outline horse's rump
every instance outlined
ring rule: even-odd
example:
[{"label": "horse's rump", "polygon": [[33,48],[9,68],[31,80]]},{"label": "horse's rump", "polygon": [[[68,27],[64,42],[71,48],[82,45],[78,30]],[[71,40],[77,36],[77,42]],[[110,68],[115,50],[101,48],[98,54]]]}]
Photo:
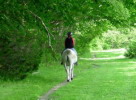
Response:
[{"label": "horse's rump", "polygon": [[63,52],[62,56],[62,60],[64,64],[69,64],[67,65],[77,62],[77,57],[76,53],[72,50],[71,49],[67,49]]}]

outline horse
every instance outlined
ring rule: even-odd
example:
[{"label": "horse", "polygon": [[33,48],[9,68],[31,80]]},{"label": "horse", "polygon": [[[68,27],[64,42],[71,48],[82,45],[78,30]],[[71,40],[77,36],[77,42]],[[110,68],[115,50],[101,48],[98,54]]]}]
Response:
[{"label": "horse", "polygon": [[68,49],[64,50],[64,52],[62,54],[62,62],[65,68],[67,75],[67,82],[69,82],[74,79],[73,78],[74,65],[77,61],[77,55],[74,51],[70,49]]}]

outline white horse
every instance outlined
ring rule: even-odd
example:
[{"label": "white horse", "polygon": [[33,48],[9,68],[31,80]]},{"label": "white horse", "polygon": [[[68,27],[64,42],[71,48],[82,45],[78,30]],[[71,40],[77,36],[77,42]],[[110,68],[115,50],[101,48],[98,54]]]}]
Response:
[{"label": "white horse", "polygon": [[75,63],[77,62],[77,55],[74,51],[70,49],[66,49],[66,51],[65,49],[62,55],[62,61],[64,66],[67,73],[67,81],[70,82],[73,78],[74,64]]}]

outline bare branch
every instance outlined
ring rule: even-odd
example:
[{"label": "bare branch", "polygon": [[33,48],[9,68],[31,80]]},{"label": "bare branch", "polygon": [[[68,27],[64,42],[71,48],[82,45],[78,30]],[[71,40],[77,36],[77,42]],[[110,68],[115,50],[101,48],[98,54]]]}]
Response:
[{"label": "bare branch", "polygon": [[51,44],[51,37],[49,36],[53,35],[52,36],[54,35],[50,34],[48,29],[44,22],[41,18],[42,17],[40,17],[31,11],[29,11],[31,14],[40,20],[46,31],[48,36],[48,42],[50,47],[52,47]]},{"label": "bare branch", "polygon": [[[48,39],[48,43],[50,44],[48,44],[51,49],[55,55],[55,53],[54,50],[51,44],[51,36],[52,36],[54,40],[55,38],[54,37],[49,31],[47,27],[41,17],[40,17],[31,11],[29,11],[31,14],[40,20],[47,33]],[[56,56],[55,59],[57,59]]]}]

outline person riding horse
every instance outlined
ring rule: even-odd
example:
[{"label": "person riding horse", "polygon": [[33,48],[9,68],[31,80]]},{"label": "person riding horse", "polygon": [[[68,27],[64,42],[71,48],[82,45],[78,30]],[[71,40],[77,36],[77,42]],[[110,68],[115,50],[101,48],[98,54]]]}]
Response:
[{"label": "person riding horse", "polygon": [[[75,42],[73,37],[72,36],[72,32],[68,32],[67,34],[67,38],[65,40],[65,48],[63,51],[67,50],[66,49],[70,49],[74,51],[77,56],[77,53],[74,47],[75,46]],[[77,65],[77,61],[75,64]],[[61,64],[63,64],[62,61]]]}]

